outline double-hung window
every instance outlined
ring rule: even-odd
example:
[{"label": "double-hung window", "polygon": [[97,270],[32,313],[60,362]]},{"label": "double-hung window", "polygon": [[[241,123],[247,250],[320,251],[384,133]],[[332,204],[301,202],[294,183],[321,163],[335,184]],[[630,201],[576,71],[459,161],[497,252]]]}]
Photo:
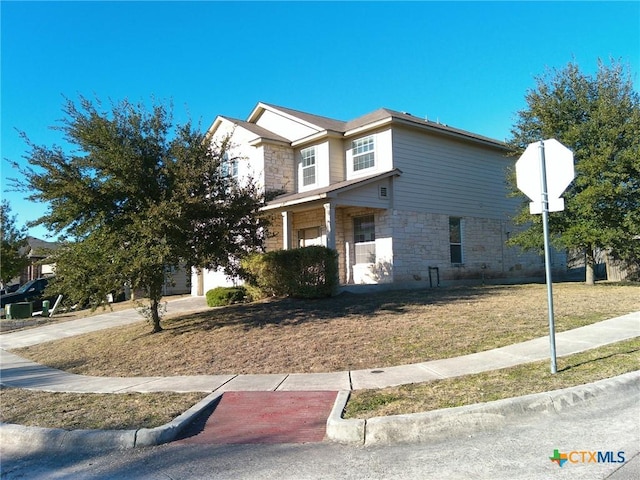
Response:
[{"label": "double-hung window", "polygon": [[462,223],[461,218],[457,217],[450,217],[449,220],[450,252],[451,264],[463,264],[462,245]]},{"label": "double-hung window", "polygon": [[236,158],[231,158],[226,151],[223,155],[222,161],[220,166],[220,170],[223,177],[231,177],[237,179],[238,175],[238,162]]},{"label": "double-hung window", "polygon": [[301,150],[301,183],[303,187],[316,184],[316,152],[315,147],[312,147]]},{"label": "double-hung window", "polygon": [[355,261],[356,264],[368,263],[375,263],[376,254],[375,245],[375,228],[374,215],[369,215],[365,216],[354,218],[354,239]]},{"label": "double-hung window", "polygon": [[370,168],[375,166],[374,137],[372,136],[368,136],[363,138],[352,141],[352,150],[353,170],[354,172]]}]

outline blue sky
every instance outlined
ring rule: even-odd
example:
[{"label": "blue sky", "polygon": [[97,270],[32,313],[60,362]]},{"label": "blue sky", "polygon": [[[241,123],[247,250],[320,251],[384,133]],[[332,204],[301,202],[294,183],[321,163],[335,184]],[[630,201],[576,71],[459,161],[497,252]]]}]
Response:
[{"label": "blue sky", "polygon": [[[1,2],[1,157],[21,161],[26,147],[16,130],[24,131],[36,144],[62,144],[60,133],[49,128],[59,123],[64,97],[74,100],[80,95],[103,100],[173,101],[176,122],[191,119],[206,129],[218,114],[245,119],[259,100],[341,120],[350,120],[381,107],[404,111],[501,140],[508,138],[516,111],[524,107],[524,96],[547,67],[560,69],[573,60],[588,74],[596,71],[597,59],[616,58],[629,65],[637,91],[640,80],[640,2],[197,2]],[[7,178],[16,174],[4,159],[1,166],[2,196],[9,200],[20,224],[36,219],[47,206],[25,203],[22,193],[7,191]],[[46,239],[48,232],[41,227],[29,229],[31,234]]]}]

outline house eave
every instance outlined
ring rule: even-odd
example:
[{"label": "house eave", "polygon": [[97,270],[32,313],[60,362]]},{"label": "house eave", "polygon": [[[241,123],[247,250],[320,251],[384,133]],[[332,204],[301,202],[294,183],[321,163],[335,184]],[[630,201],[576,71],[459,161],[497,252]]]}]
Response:
[{"label": "house eave", "polygon": [[290,147],[292,143],[288,142],[274,139],[270,139],[265,137],[256,137],[256,138],[248,142],[248,145],[255,147],[259,147],[264,144],[284,146]]},{"label": "house eave", "polygon": [[347,130],[344,134],[345,138],[361,134],[391,124],[393,121],[393,117],[388,117],[353,129]]},{"label": "house eave", "polygon": [[292,148],[298,147],[325,139],[334,138],[343,138],[343,133],[329,130],[324,130],[319,132],[292,142],[291,143]]},{"label": "house eave", "polygon": [[277,198],[260,209],[265,212],[277,210],[302,204],[314,202],[320,200],[336,198],[342,193],[354,189],[394,176],[400,176],[402,171],[396,168],[389,171],[358,179],[354,179],[325,187],[312,191],[307,195],[302,192],[286,195],[279,200]]}]

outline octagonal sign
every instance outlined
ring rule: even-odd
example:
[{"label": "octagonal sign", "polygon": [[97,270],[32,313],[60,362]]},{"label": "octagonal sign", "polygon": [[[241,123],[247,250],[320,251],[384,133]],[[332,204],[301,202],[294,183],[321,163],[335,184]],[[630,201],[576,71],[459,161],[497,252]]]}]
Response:
[{"label": "octagonal sign", "polygon": [[[555,139],[549,139],[542,142],[544,146],[546,179],[549,211],[560,211],[564,209],[564,200],[559,197],[575,177],[573,152]],[[540,142],[530,143],[516,164],[517,187],[532,200],[530,207],[531,213],[542,213],[542,183],[540,163]]]}]

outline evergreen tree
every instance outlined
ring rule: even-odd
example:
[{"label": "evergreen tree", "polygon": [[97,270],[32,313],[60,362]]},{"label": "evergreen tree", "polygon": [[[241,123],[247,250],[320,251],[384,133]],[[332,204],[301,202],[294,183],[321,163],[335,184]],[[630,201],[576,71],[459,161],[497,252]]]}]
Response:
[{"label": "evergreen tree", "polygon": [[[516,152],[521,153],[528,144],[544,139],[555,138],[574,152],[576,178],[565,194],[565,211],[550,214],[550,231],[557,246],[577,250],[585,255],[587,270],[586,281],[591,285],[594,281],[594,268],[597,252],[605,250],[635,269],[639,268],[640,250],[640,102],[638,93],[634,91],[630,73],[620,64],[614,61],[608,66],[599,60],[597,73],[593,76],[583,74],[575,63],[570,63],[561,71],[551,70],[536,79],[536,88],[526,94],[527,107],[518,113],[510,142]],[[524,202],[522,209],[515,219],[516,223],[529,227],[511,238],[511,243],[526,248],[540,248],[543,243],[540,217],[528,215],[528,202]]]},{"label": "evergreen tree", "polygon": [[50,147],[34,145],[24,134],[29,150],[26,156],[30,166],[20,169],[23,179],[13,183],[30,193],[29,199],[48,203],[50,209],[34,224],[42,224],[69,241],[57,254],[56,287],[76,301],[96,305],[110,292],[121,292],[126,281],[134,290],[144,290],[148,296],[150,316],[154,333],[161,330],[159,308],[167,268],[186,264],[200,268],[223,268],[230,274],[235,274],[241,255],[262,248],[266,222],[258,213],[265,198],[251,178],[241,184],[223,171],[222,164],[229,149],[229,139],[214,145],[205,133],[200,133],[189,124],[173,125],[171,109],[157,103],[149,110],[125,101],[112,105],[110,111],[100,111],[101,106],[81,97],[78,104],[68,100],[64,108],[65,117],[58,129],[76,150],[70,153],[57,146]]},{"label": "evergreen tree", "polygon": [[0,205],[0,216],[1,246],[0,257],[1,261],[0,276],[0,281],[4,287],[14,278],[18,276],[29,264],[29,260],[25,255],[27,244],[27,239],[28,233],[26,227],[18,227],[16,221],[16,216],[12,214],[10,205],[7,200],[3,200]]}]

